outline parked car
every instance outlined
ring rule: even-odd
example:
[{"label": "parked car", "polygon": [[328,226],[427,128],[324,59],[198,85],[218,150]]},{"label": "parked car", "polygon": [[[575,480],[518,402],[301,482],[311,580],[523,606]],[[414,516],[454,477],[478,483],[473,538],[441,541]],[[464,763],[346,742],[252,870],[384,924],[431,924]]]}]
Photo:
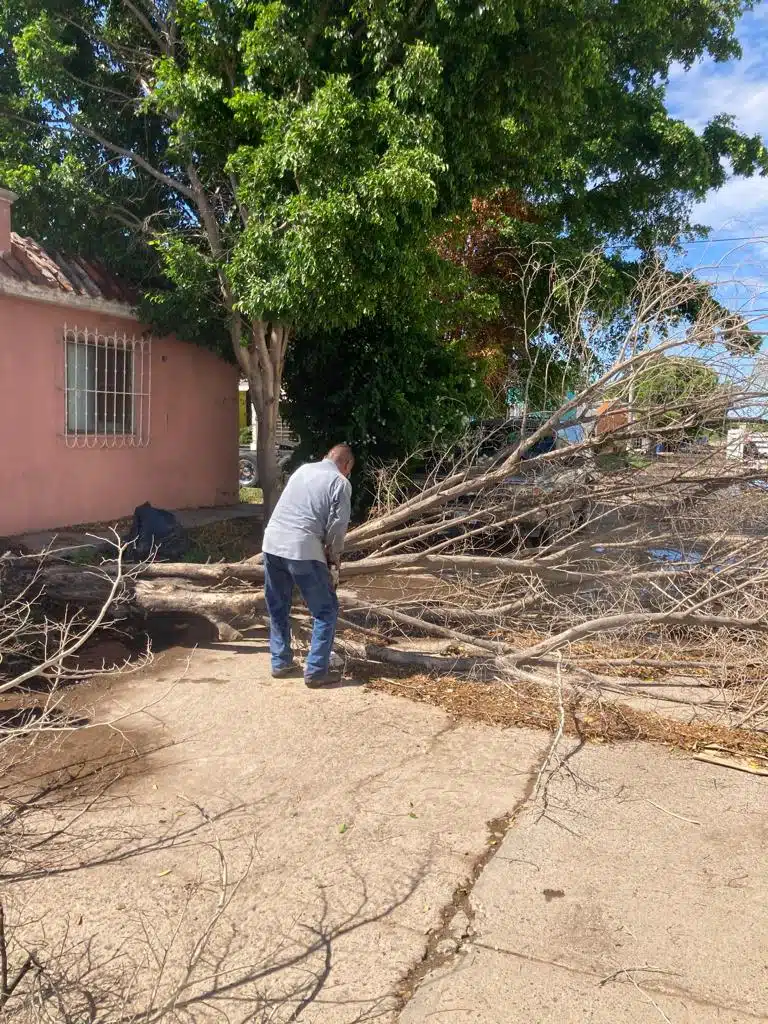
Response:
[{"label": "parked car", "polygon": [[[415,482],[423,483],[429,474],[437,473],[441,475],[450,472],[452,467],[469,462],[483,465],[499,455],[502,450],[516,445],[522,436],[531,436],[549,419],[550,413],[534,412],[525,417],[501,418],[476,421],[472,423],[465,439],[446,450],[428,451],[413,469],[412,475]],[[584,437],[584,429],[580,426],[565,426],[556,431],[549,431],[535,442],[521,457],[524,462],[553,450],[560,443],[574,443],[567,439],[570,432],[577,431],[580,439]]]},{"label": "parked car", "polygon": [[[239,487],[253,488],[259,486],[258,470],[256,452],[247,447],[241,446],[239,450]],[[294,446],[286,444],[277,444],[277,458],[279,468],[284,471],[294,451]]]},{"label": "parked car", "polygon": [[[471,531],[477,531],[468,541],[472,550],[497,552],[545,543],[553,534],[582,525],[588,512],[588,488],[592,475],[592,461],[588,452],[576,452],[562,460],[538,461],[535,456],[577,445],[585,436],[584,428],[577,424],[570,424],[548,434],[537,441],[498,488],[498,498],[510,508],[510,514],[524,514],[515,524],[499,523],[499,513],[485,510],[476,492],[464,495],[449,504],[444,511],[446,521],[438,536],[459,538]],[[501,450],[517,442],[524,424],[511,420],[499,425],[491,425],[476,444],[478,467],[491,463]],[[539,417],[535,426],[530,416],[525,422],[525,432],[529,436],[546,420]],[[551,509],[541,507],[565,498],[563,504]],[[436,543],[434,534],[427,540],[430,545]],[[477,503],[477,517],[470,515]]]}]

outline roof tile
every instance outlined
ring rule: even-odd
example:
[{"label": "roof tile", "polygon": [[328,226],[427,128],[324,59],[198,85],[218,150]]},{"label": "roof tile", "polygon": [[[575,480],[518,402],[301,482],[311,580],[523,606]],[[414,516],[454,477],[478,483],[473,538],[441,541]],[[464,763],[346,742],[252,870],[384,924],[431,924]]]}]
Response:
[{"label": "roof tile", "polygon": [[32,239],[11,233],[11,251],[0,255],[0,276],[58,291],[65,295],[76,295],[96,299],[100,298],[132,305],[137,302],[137,294],[128,284],[107,270],[103,265],[77,257],[69,257],[57,252],[48,252]]}]

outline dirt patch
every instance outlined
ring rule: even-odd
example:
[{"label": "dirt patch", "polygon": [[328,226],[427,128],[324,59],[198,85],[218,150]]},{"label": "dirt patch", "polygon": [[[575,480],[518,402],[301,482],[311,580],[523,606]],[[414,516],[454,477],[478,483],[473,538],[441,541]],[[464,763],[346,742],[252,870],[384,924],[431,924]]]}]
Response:
[{"label": "dirt patch", "polygon": [[[234,562],[250,557],[260,552],[263,529],[261,518],[257,515],[222,520],[204,525],[191,527],[187,531],[190,543],[189,551],[181,561],[195,562],[218,561]],[[68,530],[58,532],[56,546],[71,545],[85,545],[82,551],[74,552],[68,556],[71,561],[87,564],[100,562],[104,556],[111,557],[114,553],[113,549],[103,550],[88,548],[89,544],[98,545],[100,541],[114,544],[116,539],[115,533],[122,538],[128,534],[133,524],[133,517],[121,519],[113,523],[84,524]],[[0,555],[5,550],[4,543],[13,554],[25,554],[26,550],[16,550],[20,545],[0,537]]]},{"label": "dirt patch", "polygon": [[29,555],[30,552],[26,545],[14,538],[0,537],[0,556],[7,554],[15,556]]},{"label": "dirt patch", "polygon": [[[574,693],[566,693],[564,700],[564,733],[594,742],[644,740],[688,751],[698,751],[707,746],[717,745],[744,754],[768,755],[768,735],[701,722],[684,722],[597,697],[581,697]],[[524,727],[553,731],[558,728],[560,717],[557,692],[529,682],[511,684],[467,682],[449,678],[438,680],[421,674],[402,679],[378,677],[368,680],[368,688],[439,706],[458,718],[503,728]]]},{"label": "dirt patch", "polygon": [[128,663],[140,653],[143,646],[136,638],[130,637],[130,644],[121,639],[97,635],[74,659],[78,671],[111,671]]}]

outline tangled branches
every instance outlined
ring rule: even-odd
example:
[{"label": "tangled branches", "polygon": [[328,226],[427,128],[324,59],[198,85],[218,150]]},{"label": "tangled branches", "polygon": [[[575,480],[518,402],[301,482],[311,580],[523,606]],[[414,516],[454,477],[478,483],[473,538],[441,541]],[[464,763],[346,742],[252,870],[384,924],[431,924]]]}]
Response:
[{"label": "tangled branches", "polygon": [[[767,531],[751,525],[766,496],[754,484],[762,470],[727,458],[728,416],[765,402],[764,386],[728,354],[744,325],[713,304],[701,303],[701,281],[652,272],[638,284],[631,306],[636,312],[612,358],[589,362],[583,354],[601,352],[601,325],[590,310],[591,264],[577,287],[566,279],[558,295],[559,308],[568,307],[569,321],[551,355],[582,385],[541,411],[524,400],[514,416],[432,458],[428,473],[410,477],[406,463],[379,477],[379,503],[370,517],[349,533],[340,593],[344,630],[339,643],[352,656],[439,670],[554,682],[556,664],[568,683],[613,686],[617,673],[651,668],[672,674],[707,673],[721,685],[734,685],[734,665],[750,664],[753,681],[768,679],[764,637],[768,623]],[[154,565],[144,570],[143,580],[196,586],[208,593],[240,593],[262,580],[259,557],[239,564],[198,566]],[[761,721],[767,707],[763,697],[742,707],[752,722]],[[547,311],[527,328],[532,346],[546,329]],[[685,325],[675,316],[695,300],[698,317]],[[736,507],[748,509],[745,521],[737,521]]]}]

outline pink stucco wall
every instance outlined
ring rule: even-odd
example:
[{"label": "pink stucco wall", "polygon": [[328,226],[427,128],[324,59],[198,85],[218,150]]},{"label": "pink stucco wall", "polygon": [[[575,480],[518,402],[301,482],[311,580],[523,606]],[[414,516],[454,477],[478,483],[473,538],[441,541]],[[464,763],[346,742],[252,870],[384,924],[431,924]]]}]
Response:
[{"label": "pink stucco wall", "polygon": [[205,350],[171,339],[153,338],[151,356],[151,431],[148,446],[141,448],[70,448],[65,442],[64,361],[64,323],[105,333],[117,331],[140,336],[144,328],[136,322],[92,311],[78,310],[0,294],[0,535],[115,519],[130,514],[135,506],[145,501],[170,509],[232,504],[237,501],[237,431],[238,397],[236,370]]}]

